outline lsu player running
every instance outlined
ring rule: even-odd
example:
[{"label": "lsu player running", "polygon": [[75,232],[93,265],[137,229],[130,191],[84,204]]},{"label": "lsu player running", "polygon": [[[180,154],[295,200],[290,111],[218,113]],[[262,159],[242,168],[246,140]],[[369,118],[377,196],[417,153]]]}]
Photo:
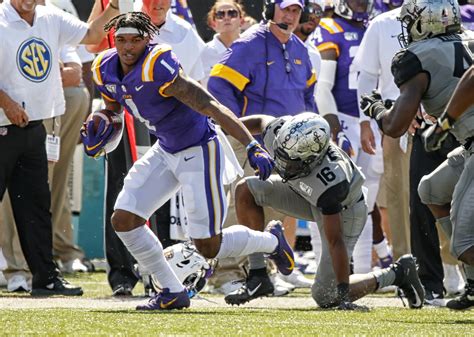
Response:
[{"label": "lsu player running", "polygon": [[[248,131],[232,112],[218,102],[198,84],[190,79],[182,72],[179,62],[168,45],[152,45],[148,43],[157,30],[147,15],[141,12],[131,12],[112,19],[105,27],[107,32],[114,28],[116,48],[101,52],[94,61],[92,69],[95,82],[105,101],[106,108],[117,113],[124,107],[145,124],[159,140],[133,166],[124,181],[124,186],[117,199],[112,217],[112,224],[118,236],[137,261],[152,277],[162,290],[146,304],[137,306],[137,310],[165,310],[189,307],[190,301],[183,286],[165,259],[161,243],[145,224],[146,220],[182,186],[189,223],[189,234],[199,252],[206,258],[218,258],[239,256],[259,252],[270,254],[279,268],[285,271],[293,262],[293,254],[284,237],[282,227],[274,226],[264,233],[250,230],[246,227],[238,225],[222,230],[222,226],[226,213],[226,204],[222,180],[225,162],[223,151],[212,122],[211,117],[230,134],[247,146],[249,162],[263,180],[267,179],[273,167],[273,162],[266,151],[254,140]],[[111,126],[103,132],[103,123],[95,132],[92,120],[83,129],[81,133],[86,152],[89,156],[94,156],[103,149],[111,134]]]},{"label": "lsu player running", "polygon": [[474,61],[469,47],[474,39],[471,31],[462,32],[460,10],[456,0],[408,0],[402,5],[399,19],[403,25],[400,40],[405,47],[393,57],[391,69],[396,83],[400,90],[400,95],[390,110],[385,109],[384,105],[376,94],[362,96],[361,107],[365,114],[375,120],[384,134],[395,138],[407,130],[421,103],[429,115],[437,118],[437,123],[427,129],[423,135],[426,151],[438,150],[450,131],[462,145],[449,153],[448,158],[431,173],[423,177],[418,187],[418,193],[422,202],[428,206],[436,219],[451,240],[451,253],[464,263],[464,268],[467,280],[465,294],[448,302],[447,307],[457,310],[464,310],[474,305],[474,179],[474,159],[472,155],[474,151],[474,107],[470,106],[466,111],[458,116],[446,110],[450,98],[463,75]]},{"label": "lsu player running", "polygon": [[[367,200],[369,213],[373,211],[381,175],[383,171],[383,157],[380,145],[375,155],[370,155],[360,150],[360,126],[357,91],[357,79],[358,73],[353,61],[365,32],[367,22],[373,6],[372,0],[336,0],[333,18],[323,18],[320,23],[320,28],[314,36],[314,41],[321,54],[322,60],[321,73],[319,78],[316,99],[319,110],[328,121],[331,127],[333,138],[342,149],[346,151],[362,170],[366,176],[365,185],[368,189],[368,196]],[[372,234],[372,217],[370,216],[354,252],[354,272],[367,272],[371,270]],[[376,143],[381,144],[380,134],[376,133]]]},{"label": "lsu player running", "polygon": [[259,227],[264,220],[263,207],[267,206],[293,217],[317,222],[321,236],[322,248],[321,259],[312,288],[312,296],[318,305],[325,308],[334,307],[345,310],[353,310],[358,308],[353,301],[387,285],[397,285],[403,290],[408,299],[410,308],[419,308],[423,305],[424,291],[417,274],[414,258],[410,255],[404,255],[394,264],[387,268],[370,273],[350,275],[349,262],[355,245],[361,233],[367,218],[367,206],[363,192],[364,175],[346,153],[330,140],[330,127],[325,119],[313,113],[303,113],[292,117],[286,116],[276,118],[271,116],[257,115],[240,118],[253,134],[263,134],[264,145],[275,158],[275,168],[278,174],[272,174],[267,181],[260,181],[254,177],[248,177],[240,181],[236,189],[236,207],[239,223],[255,228]]}]

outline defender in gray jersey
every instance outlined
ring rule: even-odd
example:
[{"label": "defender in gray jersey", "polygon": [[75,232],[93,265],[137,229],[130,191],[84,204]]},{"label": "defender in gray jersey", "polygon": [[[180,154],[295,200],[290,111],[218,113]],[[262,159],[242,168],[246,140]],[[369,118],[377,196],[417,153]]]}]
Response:
[{"label": "defender in gray jersey", "polygon": [[[472,63],[472,56],[469,46],[474,43],[472,32],[461,32],[461,21],[459,7],[456,0],[410,0],[401,7],[400,19],[406,33],[401,40],[407,43],[407,47],[395,55],[392,64],[392,71],[397,85],[400,89],[400,96],[389,111],[383,107],[383,103],[374,96],[362,96],[361,107],[365,113],[376,120],[382,131],[389,136],[398,137],[406,131],[421,102],[428,114],[437,118],[437,123],[427,130],[423,136],[427,151],[438,149],[450,131],[462,145],[450,153],[447,160],[432,172],[421,180],[418,190],[422,202],[426,204],[451,240],[451,251],[464,265],[467,278],[466,293],[474,287],[474,267],[472,257],[474,253],[474,162],[472,154],[474,150],[474,106],[470,107],[456,119],[446,113],[446,106],[458,83],[466,70]],[[447,306],[453,309],[465,309],[474,304],[474,293],[472,300],[465,302],[462,297],[448,302]]]},{"label": "defender in gray jersey", "polygon": [[362,173],[345,152],[330,141],[330,125],[321,117],[313,113],[304,113],[296,116],[275,118],[270,116],[258,115],[240,118],[253,134],[263,134],[265,146],[274,157],[278,174],[274,174],[266,181],[259,181],[254,177],[248,177],[240,181],[236,189],[236,209],[239,223],[261,231],[264,227],[263,206],[269,206],[283,213],[293,217],[317,222],[321,234],[322,254],[315,281],[312,287],[312,295],[319,306],[327,308],[332,307],[348,310],[352,310],[357,308],[353,301],[379,288],[394,284],[401,287],[408,298],[410,307],[419,308],[423,305],[424,291],[417,274],[414,258],[410,255],[405,255],[388,268],[376,272],[349,276],[349,262],[356,242],[364,226],[367,216],[367,207],[364,197],[362,186],[365,179]]}]

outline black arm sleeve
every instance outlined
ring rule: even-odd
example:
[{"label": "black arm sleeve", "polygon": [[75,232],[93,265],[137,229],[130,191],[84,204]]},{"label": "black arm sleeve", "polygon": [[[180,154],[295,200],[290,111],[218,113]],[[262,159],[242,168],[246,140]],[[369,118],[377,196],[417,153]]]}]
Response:
[{"label": "black arm sleeve", "polygon": [[395,83],[398,87],[412,78],[421,72],[424,72],[422,65],[418,57],[413,53],[405,49],[403,49],[397,52],[392,60],[391,71],[393,75]]},{"label": "black arm sleeve", "polygon": [[325,191],[319,198],[317,203],[317,207],[321,210],[323,215],[330,215],[338,213],[343,209],[342,202],[346,199],[350,189],[350,185],[348,181],[344,180]]}]

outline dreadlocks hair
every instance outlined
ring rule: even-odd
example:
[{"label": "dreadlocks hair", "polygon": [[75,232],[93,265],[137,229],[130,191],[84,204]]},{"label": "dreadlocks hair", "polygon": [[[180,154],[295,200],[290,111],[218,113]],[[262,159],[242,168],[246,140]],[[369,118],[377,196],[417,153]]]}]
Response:
[{"label": "dreadlocks hair", "polygon": [[108,23],[104,25],[105,32],[109,32],[113,29],[116,30],[123,27],[132,27],[137,29],[142,36],[146,35],[150,37],[150,38],[158,32],[158,28],[153,24],[150,17],[146,14],[142,12],[129,12],[117,16],[111,19]]}]

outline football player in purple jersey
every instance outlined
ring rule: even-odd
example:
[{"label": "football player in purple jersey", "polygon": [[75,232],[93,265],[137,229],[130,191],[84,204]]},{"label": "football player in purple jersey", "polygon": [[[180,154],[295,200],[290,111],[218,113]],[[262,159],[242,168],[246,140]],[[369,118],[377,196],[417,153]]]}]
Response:
[{"label": "football player in purple jersey", "polygon": [[[250,230],[246,227],[238,225],[222,230],[227,208],[223,187],[224,153],[214,125],[211,118],[228,133],[246,145],[249,161],[261,179],[267,179],[273,167],[273,160],[229,109],[222,105],[198,84],[185,75],[170,47],[166,45],[153,45],[148,43],[157,30],[145,13],[131,12],[112,19],[105,27],[107,31],[114,30],[116,48],[105,51],[98,55],[92,67],[94,80],[105,101],[106,108],[119,113],[123,106],[145,124],[158,140],[133,166],[124,181],[124,186],[117,199],[112,217],[112,223],[117,234],[129,251],[139,263],[152,277],[153,282],[162,290],[146,304],[137,306],[137,310],[165,310],[189,307],[190,303],[187,293],[166,261],[161,243],[145,224],[147,218],[180,188],[183,188],[189,225],[188,232],[201,254],[207,258],[219,258],[246,255],[256,252],[269,253],[280,269],[287,272],[294,265],[293,254],[284,237],[281,226],[273,226],[265,233]],[[110,134],[107,130],[97,135],[92,127],[86,126],[81,133],[87,154],[92,156],[102,149]]]}]

